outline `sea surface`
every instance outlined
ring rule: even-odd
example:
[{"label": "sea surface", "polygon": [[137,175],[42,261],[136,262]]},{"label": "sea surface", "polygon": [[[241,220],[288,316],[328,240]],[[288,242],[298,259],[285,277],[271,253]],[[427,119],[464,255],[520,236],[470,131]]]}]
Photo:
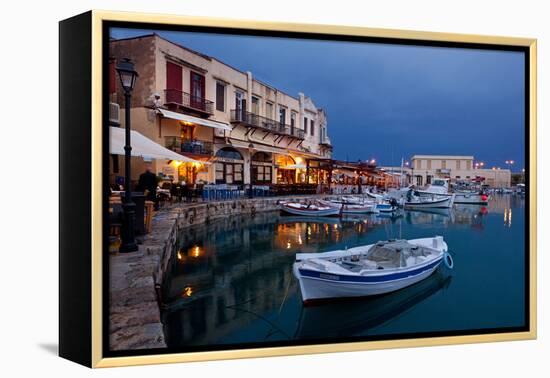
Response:
[{"label": "sea surface", "polygon": [[[278,212],[260,213],[253,217],[234,217],[186,229],[179,237],[180,248],[174,257],[163,286],[163,318],[168,347],[182,347],[271,342],[362,339],[475,330],[483,331],[525,326],[525,216],[524,199],[515,195],[498,195],[492,197],[488,206],[457,205],[452,209],[425,211],[403,211],[401,216],[368,215],[339,218],[311,218],[284,216]],[[433,275],[417,284],[390,294],[347,301],[330,302],[312,306],[303,306],[297,281],[291,272],[296,252],[321,252],[367,244],[391,238],[419,238],[443,235],[454,260],[454,270],[441,266]]]}]

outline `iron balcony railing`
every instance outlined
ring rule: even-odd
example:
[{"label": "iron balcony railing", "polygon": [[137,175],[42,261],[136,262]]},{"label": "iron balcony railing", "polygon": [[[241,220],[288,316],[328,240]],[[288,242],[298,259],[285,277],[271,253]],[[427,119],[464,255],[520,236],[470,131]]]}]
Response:
[{"label": "iron balcony railing", "polygon": [[165,147],[175,152],[180,153],[189,153],[199,155],[212,156],[214,151],[213,147],[213,143],[205,141],[193,139],[185,139],[180,137],[170,136],[166,136],[165,139]]},{"label": "iron balcony railing", "polygon": [[197,111],[205,114],[212,115],[213,113],[213,102],[202,97],[192,95],[188,93],[179,90],[173,89],[167,89],[164,91],[165,95],[164,103],[169,106],[171,105],[185,108]]},{"label": "iron balcony railing", "polygon": [[278,121],[267,118],[250,112],[239,110],[231,110],[231,117],[230,119],[232,123],[241,123],[246,125],[255,127],[278,134],[292,136],[299,139],[304,139],[304,132],[302,129],[281,123]]}]

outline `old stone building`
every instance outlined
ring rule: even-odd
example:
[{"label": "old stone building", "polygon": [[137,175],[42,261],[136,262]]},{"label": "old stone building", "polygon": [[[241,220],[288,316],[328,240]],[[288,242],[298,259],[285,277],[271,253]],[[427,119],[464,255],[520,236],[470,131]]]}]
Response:
[{"label": "old stone building", "polygon": [[[187,183],[247,184],[306,183],[305,160],[311,158],[331,158],[332,148],[328,134],[326,113],[315,105],[312,99],[301,93],[294,96],[256,79],[251,72],[243,72],[219,60],[170,41],[156,34],[110,41],[111,72],[110,99],[116,112],[116,103],[121,107],[119,124],[124,127],[123,94],[115,79],[116,62],[127,57],[132,60],[139,75],[132,97],[132,129],[168,148],[198,161],[193,163],[159,160],[152,161],[156,173]],[[115,176],[121,165],[113,155],[111,171]],[[133,178],[144,168],[137,160],[133,167]]]}]

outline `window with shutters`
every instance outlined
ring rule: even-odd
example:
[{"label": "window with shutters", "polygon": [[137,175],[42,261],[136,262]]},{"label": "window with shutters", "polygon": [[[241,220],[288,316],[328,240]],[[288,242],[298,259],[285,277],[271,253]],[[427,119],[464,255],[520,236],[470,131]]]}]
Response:
[{"label": "window with shutters", "polygon": [[226,87],[223,83],[217,82],[216,85],[216,110],[224,112],[225,110],[225,95]]},{"label": "window with shutters", "polygon": [[260,113],[260,101],[258,97],[252,96],[251,101],[251,110],[253,114],[259,115]]},{"label": "window with shutters", "polygon": [[273,120],[273,104],[269,102],[266,102],[266,118]]}]

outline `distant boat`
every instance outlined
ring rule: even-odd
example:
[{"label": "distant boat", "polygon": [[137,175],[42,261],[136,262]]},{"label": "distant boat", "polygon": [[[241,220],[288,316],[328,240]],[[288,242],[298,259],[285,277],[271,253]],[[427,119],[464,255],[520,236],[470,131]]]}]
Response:
[{"label": "distant boat", "polygon": [[449,192],[449,180],[441,178],[436,178],[424,189],[415,189],[414,191],[416,195],[423,196],[431,196],[435,195],[444,196],[450,196],[453,194]]},{"label": "distant boat", "polygon": [[293,267],[294,275],[299,281],[303,302],[331,298],[342,298],[368,296],[382,294],[395,291],[406,287],[423,280],[432,274],[440,265],[444,261],[449,268],[453,268],[453,261],[447,250],[447,245],[441,236],[419,239],[381,241],[375,244],[357,247],[350,249],[319,253],[306,253],[296,254],[296,261]]},{"label": "distant boat", "polygon": [[467,204],[484,205],[488,205],[488,196],[485,194],[481,194],[477,192],[471,191],[455,191],[455,203],[460,204]]},{"label": "distant boat", "polygon": [[404,209],[413,209],[417,210],[429,208],[451,208],[453,204],[455,196],[453,195],[449,196],[430,196],[432,197],[424,196],[409,196],[409,197],[404,204]]},{"label": "distant boat", "polygon": [[281,203],[281,210],[286,213],[294,215],[314,217],[318,217],[339,215],[340,211],[338,208],[334,207],[315,204],[306,204],[291,202]]},{"label": "distant boat", "polygon": [[384,202],[377,203],[376,206],[376,210],[381,213],[392,213],[398,210],[399,208],[397,204],[392,204],[391,202],[387,201],[382,201]]},{"label": "distant boat", "polygon": [[318,202],[323,205],[336,208],[343,213],[348,214],[361,214],[372,213],[376,212],[376,204],[372,202],[354,203],[356,202],[350,203],[342,203],[330,201],[319,200]]}]

